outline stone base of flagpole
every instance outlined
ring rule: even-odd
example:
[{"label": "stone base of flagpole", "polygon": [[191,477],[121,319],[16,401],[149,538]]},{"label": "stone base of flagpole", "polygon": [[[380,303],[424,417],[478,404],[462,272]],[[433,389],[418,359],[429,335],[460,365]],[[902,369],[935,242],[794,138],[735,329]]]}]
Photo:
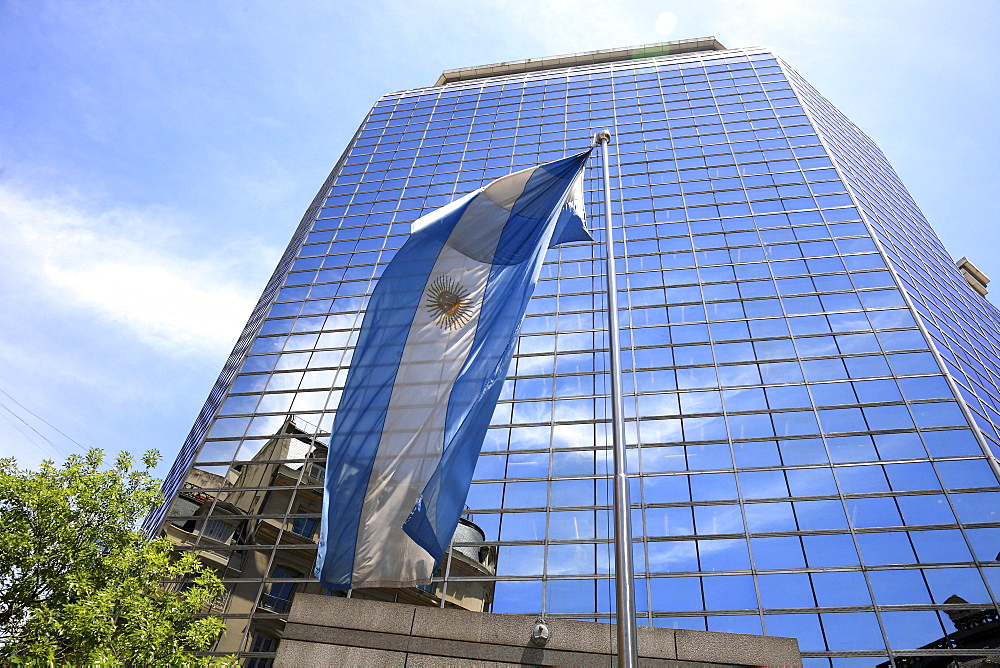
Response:
[{"label": "stone base of flagpole", "polygon": [[[307,666],[373,665],[390,666],[435,665],[533,665],[540,666],[577,665],[581,666],[612,665],[616,649],[614,624],[546,618],[548,639],[532,640],[538,616],[483,613],[306,594],[296,595],[275,660],[275,666]],[[639,663],[644,666],[798,666],[802,663],[796,639],[777,637],[640,627],[637,634]]]}]

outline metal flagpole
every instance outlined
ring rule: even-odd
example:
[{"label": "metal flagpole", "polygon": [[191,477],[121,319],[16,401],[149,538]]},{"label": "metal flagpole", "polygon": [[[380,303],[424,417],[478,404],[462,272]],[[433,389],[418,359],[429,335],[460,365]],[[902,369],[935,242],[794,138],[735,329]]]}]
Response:
[{"label": "metal flagpole", "polygon": [[616,272],[613,245],[608,149],[611,139],[610,133],[603,131],[596,135],[595,142],[601,149],[603,174],[605,227],[605,240],[607,264],[606,273],[612,409],[612,422],[614,469],[614,504],[618,662],[619,668],[637,668],[637,640],[629,492],[629,484],[626,471],[626,459],[617,298]]}]

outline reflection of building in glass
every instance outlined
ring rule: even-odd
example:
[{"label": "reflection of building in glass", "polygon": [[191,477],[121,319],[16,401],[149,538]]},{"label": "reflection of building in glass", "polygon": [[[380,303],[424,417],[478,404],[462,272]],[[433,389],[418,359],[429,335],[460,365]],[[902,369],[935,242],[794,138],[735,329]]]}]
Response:
[{"label": "reflection of building in glass", "polygon": [[[953,610],[945,610],[956,630],[944,637],[925,645],[920,649],[931,650],[912,657],[901,657],[896,659],[896,668],[947,668],[951,666],[975,666],[1000,665],[1000,616],[995,609],[972,610],[968,608],[968,602],[958,596],[952,596],[944,601],[957,607]],[[968,650],[959,655],[948,650]],[[887,660],[877,668],[887,667],[891,665]]]},{"label": "reflection of building in glass", "polygon": [[[992,458],[1000,451],[1000,312],[982,297],[986,277],[968,262],[956,267],[878,148],[785,63],[763,48],[726,50],[710,39],[445,72],[437,86],[386,95],[376,103],[302,221],[171,472],[166,489],[180,491],[163,526],[184,548],[201,549],[229,582],[228,633],[218,650],[253,649],[266,662],[292,590],[316,591],[311,572],[320,495],[321,446],[337,405],[366,296],[415,218],[506,173],[581,150],[598,129],[613,129],[615,215],[621,229],[621,311],[640,624],[797,637],[809,665],[926,656],[925,646],[958,631],[958,620],[995,608],[1000,581],[1000,492]],[[550,251],[466,503],[483,536],[460,537],[432,592],[490,601],[492,610],[607,621],[612,615],[606,349],[601,247],[581,244]],[[599,161],[595,156],[587,183],[591,215],[601,212]],[[957,658],[979,656],[970,648],[948,650]]]},{"label": "reflection of building in glass", "polygon": [[[318,537],[327,446],[316,437],[316,428],[289,416],[250,460],[230,466],[225,476],[195,467],[174,502],[162,531],[180,546],[197,545],[203,560],[215,567],[228,582],[226,595],[214,604],[212,612],[228,619],[227,633],[215,648],[221,652],[273,652],[296,591],[318,593],[324,591],[311,576]],[[424,587],[394,590],[368,589],[351,592],[355,597],[423,605],[449,605],[477,611],[489,610],[495,583],[480,578],[495,574],[497,548],[485,544],[485,536],[479,527],[463,517],[455,536],[455,545],[446,564],[453,576],[466,578],[459,582],[435,582]],[[252,629],[245,628],[249,618],[255,620]],[[274,550],[262,550],[259,546],[272,546]]]}]

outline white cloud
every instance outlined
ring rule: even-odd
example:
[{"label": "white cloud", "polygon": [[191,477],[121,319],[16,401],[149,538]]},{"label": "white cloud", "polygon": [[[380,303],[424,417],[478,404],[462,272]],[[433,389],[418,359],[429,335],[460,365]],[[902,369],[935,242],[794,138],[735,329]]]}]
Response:
[{"label": "white cloud", "polygon": [[[233,344],[250,313],[261,285],[248,285],[238,281],[248,264],[255,279],[262,274],[260,264],[275,261],[279,254],[249,247],[200,249],[196,258],[177,248],[181,220],[164,211],[115,208],[97,211],[73,197],[34,197],[0,185],[0,224],[4,230],[0,243],[5,262],[2,272],[8,285],[16,281],[33,293],[34,303],[50,309],[76,309],[111,324],[124,327],[141,342],[177,355],[224,354]],[[20,313],[17,317],[32,318],[32,313]]]}]

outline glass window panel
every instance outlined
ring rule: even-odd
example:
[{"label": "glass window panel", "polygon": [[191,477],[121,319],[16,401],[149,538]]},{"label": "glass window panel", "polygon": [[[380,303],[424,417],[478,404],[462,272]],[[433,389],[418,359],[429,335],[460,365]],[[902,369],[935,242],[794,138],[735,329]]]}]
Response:
[{"label": "glass window panel", "polygon": [[510,454],[507,461],[507,476],[513,478],[542,477],[548,475],[548,453],[532,453],[528,454]]},{"label": "glass window panel", "polygon": [[795,516],[792,512],[792,503],[748,503],[743,507],[746,514],[747,528],[754,533],[763,533],[773,531],[796,531]]},{"label": "glass window panel", "polygon": [[739,505],[718,505],[714,506],[698,506],[694,507],[695,524],[699,535],[732,533],[744,533],[744,526],[741,511]]},{"label": "glass window panel", "polygon": [[688,476],[671,475],[673,476],[646,476],[642,478],[641,483],[645,503],[657,503],[686,502],[691,500],[688,480]]},{"label": "glass window panel", "polygon": [[913,404],[911,408],[914,420],[920,428],[964,426],[968,423],[957,403],[950,401],[942,403],[922,404]]},{"label": "glass window panel", "polygon": [[571,575],[596,573],[596,544],[558,544],[548,546],[546,565],[548,575]]},{"label": "glass window panel", "polygon": [[767,405],[764,388],[747,388],[741,389],[723,390],[722,396],[730,411],[753,411],[751,410],[763,411],[767,409]]},{"label": "glass window panel", "polygon": [[885,470],[894,491],[911,490],[940,490],[940,484],[932,466],[928,463],[887,464]]},{"label": "glass window panel", "polygon": [[767,398],[769,404],[772,409],[807,407],[811,405],[810,398],[808,392],[804,386],[799,385],[795,386],[788,386],[770,387],[764,388]]},{"label": "glass window panel", "polygon": [[923,571],[935,603],[945,603],[951,596],[957,596],[969,603],[990,604],[990,597],[978,569],[971,567],[966,568],[947,568],[927,569]]},{"label": "glass window panel", "polygon": [[1000,528],[971,528],[966,530],[967,535],[973,547],[976,557],[981,561],[1000,561]]},{"label": "glass window panel", "polygon": [[755,615],[746,615],[742,616],[728,615],[723,615],[719,616],[711,616],[707,618],[708,624],[708,630],[713,632],[736,633],[755,635],[760,635],[762,632],[761,622],[759,617]]},{"label": "glass window panel", "polygon": [[822,651],[826,649],[826,645],[820,623],[818,614],[790,614],[786,615],[776,614],[765,616],[768,634],[781,637],[794,637],[798,640],[800,651]]},{"label": "glass window panel", "polygon": [[540,612],[540,604],[542,596],[542,581],[498,581],[496,585],[493,612],[502,613],[536,614]]},{"label": "glass window panel", "polygon": [[532,575],[542,573],[544,554],[544,545],[529,545],[527,546],[504,546],[498,549],[497,570],[497,575]]},{"label": "glass window panel", "polygon": [[815,384],[808,386],[816,406],[824,406],[859,403],[852,385],[852,383],[833,383]]},{"label": "glass window panel", "polygon": [[846,494],[885,492],[889,492],[889,485],[882,466],[849,466],[849,467],[835,467],[836,476],[842,492]]},{"label": "glass window panel", "polygon": [[697,540],[701,570],[706,571],[749,570],[750,563],[746,539],[718,539],[716,540]]},{"label": "glass window panel", "polygon": [[831,650],[884,650],[885,646],[875,614],[866,612],[855,613],[825,613],[821,614],[822,623],[827,636],[828,645]]},{"label": "glass window panel", "polygon": [[590,475],[594,475],[597,471],[594,451],[571,451],[569,452],[555,452],[552,456],[552,476]]},{"label": "glass window panel", "polygon": [[899,496],[897,501],[906,524],[911,525],[940,524],[954,524],[956,520],[946,499],[943,495],[923,495],[919,496]]},{"label": "glass window panel", "polygon": [[647,547],[648,561],[649,572],[697,572],[699,568],[696,541],[686,541],[650,542]]},{"label": "glass window panel", "polygon": [[766,608],[797,608],[812,607],[816,605],[808,575],[803,573],[796,574],[763,574],[758,576],[762,605]]},{"label": "glass window panel", "polygon": [[956,529],[916,531],[910,532],[910,537],[919,560],[922,563],[947,563],[972,561],[972,556],[960,531]]},{"label": "glass window panel", "polygon": [[[594,503],[595,497],[595,481],[591,479],[583,479],[581,480],[554,480],[550,482],[551,492],[551,506],[580,506]],[[544,491],[542,491],[531,499],[538,502],[526,504],[545,506]],[[538,485],[544,490],[545,482],[531,483],[530,484]],[[505,505],[510,505],[505,498]],[[513,483],[525,485],[530,483]]]},{"label": "glass window panel", "polygon": [[722,401],[720,392],[716,391],[710,391],[708,392],[686,392],[679,395],[680,412],[686,415],[702,413],[713,413],[722,412]]},{"label": "glass window panel", "polygon": [[873,461],[879,459],[870,436],[842,436],[827,439],[827,445],[830,449],[830,458],[836,463]]},{"label": "glass window panel", "polygon": [[857,528],[895,526],[903,524],[893,498],[861,498],[859,499],[847,499],[845,502],[852,525]]},{"label": "glass window panel", "polygon": [[245,396],[230,396],[223,405],[219,412],[220,415],[248,414],[253,412],[260,397],[257,395],[249,395]]},{"label": "glass window panel", "polygon": [[937,640],[945,634],[937,615],[932,611],[882,611],[881,617],[889,643],[892,647],[921,647]]},{"label": "glass window panel", "polygon": [[693,418],[684,418],[683,423],[685,440],[690,441],[723,440],[727,438],[726,423],[725,419],[721,416],[717,417]]},{"label": "glass window panel", "polygon": [[548,485],[544,482],[510,482],[505,484],[504,497],[504,506],[508,508],[526,508],[535,506],[542,507],[546,506],[545,497]]},{"label": "glass window panel", "polygon": [[717,444],[694,445],[687,446],[688,469],[693,470],[708,470],[732,467],[731,452],[727,443],[715,443]]},{"label": "glass window panel", "polygon": [[753,443],[733,443],[733,448],[736,465],[741,468],[763,466],[779,466],[781,461],[776,442],[755,442]]},{"label": "glass window panel", "polygon": [[[552,613],[588,614],[596,612],[596,590],[597,582],[593,580],[554,580],[546,582],[546,611]],[[530,597],[523,592],[517,592],[521,595],[515,604],[519,606],[518,612],[527,612],[530,601]],[[502,582],[498,584],[497,590],[505,593],[509,591],[508,587],[501,588],[499,584],[540,585],[540,582],[528,583],[519,583]],[[540,587],[534,603],[536,612],[541,600]],[[509,608],[510,602],[504,601],[505,606]]]},{"label": "glass window panel", "polygon": [[815,595],[818,605],[825,607],[868,606],[872,604],[863,574],[858,571],[815,573],[811,575]]},{"label": "glass window panel", "polygon": [[899,380],[899,384],[903,392],[907,399],[914,400],[938,398],[949,398],[953,396],[948,384],[942,376],[932,376],[928,377],[903,378]]},{"label": "glass window panel", "polygon": [[234,393],[255,392],[261,392],[269,379],[268,375],[257,374],[259,375],[243,375],[238,377],[234,383],[230,391]]},{"label": "glass window panel", "polygon": [[802,539],[808,566],[813,568],[822,567],[838,567],[855,565],[859,563],[859,557],[852,538],[849,534],[833,534],[827,535],[802,536]]},{"label": "glass window panel", "polygon": [[841,501],[837,500],[818,500],[814,501],[793,501],[793,507],[801,530],[816,530],[847,529],[847,521]]},{"label": "glass window panel", "polygon": [[857,541],[863,558],[866,564],[870,565],[897,564],[908,564],[917,562],[907,534],[903,532],[889,532],[887,533],[863,533],[856,536]]},{"label": "glass window panel", "polygon": [[880,458],[884,460],[916,458],[927,456],[918,435],[914,433],[903,433],[901,434],[881,434],[873,437]]},{"label": "glass window panel", "polygon": [[708,609],[757,609],[757,596],[752,576],[748,575],[737,575],[735,576],[718,576],[702,578],[702,586],[706,605]]},{"label": "glass window panel", "polygon": [[788,490],[783,471],[763,471],[741,472],[738,475],[741,493],[744,498],[778,498],[788,496]]},{"label": "glass window panel", "polygon": [[969,455],[978,455],[983,452],[971,431],[965,430],[948,430],[946,431],[923,432],[922,436],[932,456],[939,457],[947,457]]},{"label": "glass window panel", "polygon": [[648,536],[666,536],[689,535],[694,534],[694,526],[692,516],[692,507],[673,507],[671,508],[647,508],[646,513],[646,531]]},{"label": "glass window panel", "polygon": [[778,445],[783,463],[787,465],[793,465],[812,464],[828,462],[829,458],[822,440],[818,439],[779,440]]},{"label": "glass window panel", "polygon": [[973,460],[938,462],[937,467],[945,486],[951,489],[966,487],[994,487],[998,484],[997,479],[986,459],[981,458]]},{"label": "glass window panel", "polygon": [[876,603],[880,605],[919,604],[928,604],[932,601],[921,571],[917,570],[891,570],[887,571],[870,571],[869,576]]},{"label": "glass window panel", "polygon": [[501,507],[504,483],[483,483],[481,484],[472,484],[466,500],[466,505],[472,509],[489,509]]},{"label": "glass window panel", "polygon": [[701,578],[695,577],[675,577],[671,578],[652,578],[648,581],[653,610],[690,611],[704,610],[704,604],[702,599]]},{"label": "glass window panel", "polygon": [[506,513],[501,516],[500,533],[500,540],[518,541],[523,540],[543,540],[545,536],[545,513],[537,512],[533,513]]},{"label": "glass window panel", "polygon": [[720,500],[737,498],[735,479],[734,473],[711,473],[690,476],[691,496],[694,501]]},{"label": "glass window panel", "polygon": [[837,494],[837,489],[832,470],[828,468],[810,468],[808,469],[793,469],[786,471],[790,493],[794,496],[809,496],[831,494]]},{"label": "glass window panel", "polygon": [[[549,538],[553,540],[582,540],[595,538],[595,511],[589,510],[575,510],[573,511],[552,511],[549,515]],[[508,516],[513,518],[513,514]]]}]

